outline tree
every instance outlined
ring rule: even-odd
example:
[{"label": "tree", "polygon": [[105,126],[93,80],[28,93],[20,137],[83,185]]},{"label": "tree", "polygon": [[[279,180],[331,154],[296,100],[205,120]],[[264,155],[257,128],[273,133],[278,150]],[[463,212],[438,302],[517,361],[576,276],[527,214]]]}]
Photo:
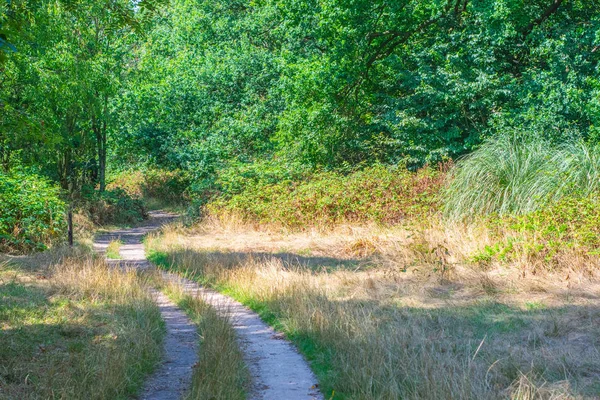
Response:
[{"label": "tree", "polygon": [[[131,48],[142,31],[144,22],[158,3],[144,0],[136,5],[126,0],[94,1],[89,0],[69,1],[54,1],[40,0],[32,2],[13,2],[1,9],[2,27],[11,26],[10,52],[3,48],[4,61],[0,66],[4,71],[4,81],[10,84],[2,86],[3,100],[2,130],[0,134],[3,165],[8,169],[10,156],[15,150],[29,148],[20,154],[20,162],[26,165],[34,165],[61,182],[62,187],[76,190],[86,184],[98,184],[101,192],[105,189],[108,138],[116,125],[112,105],[122,86]],[[24,24],[14,16],[18,10],[26,12],[28,23]]]}]

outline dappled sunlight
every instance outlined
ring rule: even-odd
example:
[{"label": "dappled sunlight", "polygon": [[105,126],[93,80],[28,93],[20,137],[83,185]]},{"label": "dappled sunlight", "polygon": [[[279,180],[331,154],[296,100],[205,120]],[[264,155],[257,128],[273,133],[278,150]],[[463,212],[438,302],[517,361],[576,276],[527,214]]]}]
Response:
[{"label": "dappled sunlight", "polygon": [[136,391],[145,375],[152,369],[160,354],[162,327],[159,313],[150,296],[143,287],[143,282],[134,271],[123,271],[108,266],[100,259],[95,259],[85,253],[60,251],[59,254],[46,254],[42,257],[47,263],[34,266],[31,259],[20,257],[0,269],[0,397],[24,399],[49,398],[55,396],[67,398],[116,398]]}]

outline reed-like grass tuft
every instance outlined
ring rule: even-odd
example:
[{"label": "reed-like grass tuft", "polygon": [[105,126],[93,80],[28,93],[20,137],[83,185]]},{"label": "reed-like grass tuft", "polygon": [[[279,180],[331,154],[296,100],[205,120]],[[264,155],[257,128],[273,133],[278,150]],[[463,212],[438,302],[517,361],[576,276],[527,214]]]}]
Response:
[{"label": "reed-like grass tuft", "polygon": [[537,210],[568,195],[575,193],[585,196],[598,189],[600,173],[600,146],[593,146],[581,141],[574,141],[557,145],[538,137],[529,137],[505,135],[488,139],[480,148],[462,160],[458,162],[452,173],[447,187],[444,192],[444,213],[453,220],[475,215],[496,214],[523,214]]}]

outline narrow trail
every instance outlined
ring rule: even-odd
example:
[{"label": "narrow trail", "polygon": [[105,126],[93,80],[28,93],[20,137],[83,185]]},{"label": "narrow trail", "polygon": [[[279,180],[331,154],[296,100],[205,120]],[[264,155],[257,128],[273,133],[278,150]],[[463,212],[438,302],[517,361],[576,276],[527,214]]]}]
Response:
[{"label": "narrow trail", "polygon": [[248,398],[252,400],[290,400],[323,399],[318,388],[317,380],[302,356],[290,342],[285,339],[271,327],[261,320],[257,314],[233,299],[213,290],[205,288],[192,281],[173,274],[163,273],[164,278],[179,283],[188,294],[199,297],[216,309],[218,313],[230,321],[239,338],[246,363],[253,379],[253,384]]},{"label": "narrow trail", "polygon": [[[245,360],[253,380],[249,400],[322,400],[323,396],[319,392],[316,378],[306,362],[293,345],[260,319],[257,314],[233,299],[177,275],[163,272],[163,279],[181,284],[186,293],[201,298],[216,309],[218,313],[230,321],[238,336]],[[165,359],[157,371],[149,378],[141,395],[140,399],[157,400],[176,399],[181,398],[191,384],[192,368],[197,361],[197,347],[198,337],[195,327],[183,312],[157,290],[153,292],[167,326],[167,337],[165,341]],[[145,257],[143,245],[141,241],[144,235],[173,220],[174,216],[154,211],[148,223],[135,228],[115,231],[98,236],[94,245],[95,251],[104,252],[110,241],[118,239],[123,241],[120,251],[122,260],[110,260],[115,264],[131,266],[142,269],[152,267]]]},{"label": "narrow trail", "polygon": [[[191,386],[193,369],[198,360],[198,346],[199,338],[196,327],[189,319],[186,314],[158,290],[150,289],[153,296],[159,308],[167,330],[164,343],[164,354],[162,362],[153,374],[147,380],[139,396],[143,400],[170,400],[181,399],[189,390]],[[151,268],[150,264],[146,259],[142,240],[144,235],[157,229],[162,225],[174,220],[174,216],[158,212],[151,212],[151,219],[144,224],[135,228],[119,230],[97,236],[94,245],[94,250],[100,253],[104,253],[109,242],[119,239],[124,242],[120,249],[121,260],[107,260],[108,263],[125,267],[132,267],[142,269]]]}]

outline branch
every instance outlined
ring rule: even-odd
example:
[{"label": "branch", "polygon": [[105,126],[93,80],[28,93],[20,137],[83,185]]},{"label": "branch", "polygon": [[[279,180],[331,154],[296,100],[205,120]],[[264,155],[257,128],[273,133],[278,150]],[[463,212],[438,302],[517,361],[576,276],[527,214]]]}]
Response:
[{"label": "branch", "polygon": [[389,31],[379,36],[388,35],[390,36],[378,46],[376,50],[366,62],[366,75],[368,72],[376,60],[387,58],[393,51],[396,47],[410,39],[414,34],[422,32],[426,28],[440,20],[445,14],[441,14],[433,18],[423,22],[414,29],[406,32]]},{"label": "branch", "polygon": [[545,21],[552,15],[557,12],[558,8],[560,7],[564,0],[555,0],[544,12],[539,18],[535,20],[528,24],[522,32],[523,36],[524,37],[528,36],[535,27],[541,25]]},{"label": "branch", "polygon": [[[368,80],[370,71],[375,62],[389,56],[397,47],[406,42],[415,34],[420,33],[430,26],[436,23],[443,18],[451,11],[454,4],[453,0],[448,0],[442,11],[434,17],[422,22],[413,29],[406,31],[390,30],[382,32],[374,32],[370,33],[366,36],[367,44],[371,45],[375,38],[386,37],[383,41],[379,43],[369,57],[366,58],[368,54],[363,55],[363,61],[366,57],[365,67],[354,82],[344,86],[337,94],[343,97],[346,97],[366,80]],[[407,1],[403,6],[404,7],[411,1]],[[365,53],[369,53],[368,49]]]}]

